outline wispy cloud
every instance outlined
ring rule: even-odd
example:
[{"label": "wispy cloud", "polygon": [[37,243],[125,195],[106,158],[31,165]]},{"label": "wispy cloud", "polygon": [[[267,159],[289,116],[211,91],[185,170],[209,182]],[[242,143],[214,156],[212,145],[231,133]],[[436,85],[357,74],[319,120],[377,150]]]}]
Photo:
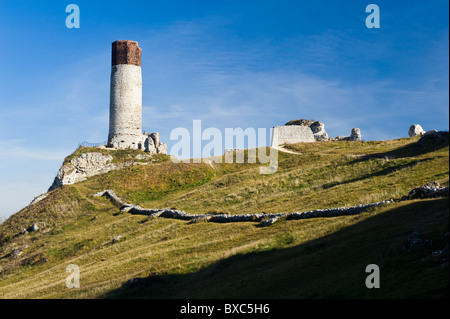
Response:
[{"label": "wispy cloud", "polygon": [[62,161],[63,158],[68,155],[63,152],[59,151],[49,150],[44,150],[39,147],[27,147],[25,141],[15,139],[17,140],[12,140],[4,141],[0,140],[0,163],[9,162],[19,159],[35,160],[48,161]]}]

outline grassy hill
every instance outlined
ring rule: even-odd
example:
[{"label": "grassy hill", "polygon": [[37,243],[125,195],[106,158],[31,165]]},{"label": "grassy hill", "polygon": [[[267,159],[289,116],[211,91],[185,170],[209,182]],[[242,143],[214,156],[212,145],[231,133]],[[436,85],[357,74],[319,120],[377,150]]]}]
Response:
[{"label": "grassy hill", "polygon": [[[279,152],[279,167],[275,174],[259,175],[260,164],[172,163],[169,157],[160,155],[152,164],[133,166],[93,177],[84,182],[59,188],[53,191],[44,199],[21,210],[0,225],[0,298],[115,298],[119,297],[180,298],[431,298],[448,297],[448,198],[403,201],[379,207],[359,215],[299,220],[283,220],[263,229],[250,222],[225,224],[205,223],[189,224],[185,221],[119,213],[107,198],[92,197],[97,192],[112,188],[124,201],[148,208],[175,208],[191,213],[219,213],[298,212],[322,208],[350,206],[392,199],[398,200],[413,188],[432,181],[449,186],[449,147],[448,136],[443,139],[420,145],[417,138],[367,142],[336,142],[302,143],[288,146],[293,153]],[[381,274],[381,289],[367,289],[365,285],[365,267],[369,264],[378,264]],[[70,264],[78,265],[81,273],[79,290],[65,287],[66,267]],[[40,225],[39,231],[20,233],[35,223]],[[114,157],[118,161],[126,159],[125,151]],[[73,156],[92,150],[78,149]],[[116,243],[111,239],[122,236]]]}]

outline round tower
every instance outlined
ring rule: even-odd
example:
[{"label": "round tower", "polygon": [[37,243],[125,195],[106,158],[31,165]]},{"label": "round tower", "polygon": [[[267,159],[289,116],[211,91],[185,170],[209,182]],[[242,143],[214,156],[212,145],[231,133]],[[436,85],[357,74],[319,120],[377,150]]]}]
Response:
[{"label": "round tower", "polygon": [[144,149],[144,143],[142,129],[142,86],[141,63],[141,49],[136,41],[123,40],[119,40],[112,43],[112,63],[111,76],[110,99],[110,117],[108,143],[107,146],[119,149]]}]

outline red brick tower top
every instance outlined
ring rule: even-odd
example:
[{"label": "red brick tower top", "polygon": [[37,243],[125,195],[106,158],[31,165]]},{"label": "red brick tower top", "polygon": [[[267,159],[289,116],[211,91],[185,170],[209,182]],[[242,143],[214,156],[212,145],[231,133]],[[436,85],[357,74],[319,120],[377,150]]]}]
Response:
[{"label": "red brick tower top", "polygon": [[119,40],[112,43],[112,66],[122,64],[130,64],[138,66],[141,66],[141,48],[139,48],[138,43],[139,42],[127,40]]}]

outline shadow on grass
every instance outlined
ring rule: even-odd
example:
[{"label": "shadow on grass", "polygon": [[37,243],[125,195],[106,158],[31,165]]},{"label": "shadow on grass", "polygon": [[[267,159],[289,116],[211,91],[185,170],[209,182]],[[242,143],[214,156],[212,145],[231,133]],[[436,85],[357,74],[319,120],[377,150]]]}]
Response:
[{"label": "shadow on grass", "polygon": [[418,141],[388,152],[371,154],[367,155],[355,160],[354,162],[358,162],[366,160],[373,158],[386,158],[390,159],[401,158],[413,157],[425,154],[436,151],[449,146],[449,132],[439,132],[442,133],[436,136],[438,137],[429,137]]},{"label": "shadow on grass", "polygon": [[[115,290],[107,292],[100,298],[205,298],[209,299],[226,298],[417,298],[448,298],[449,277],[448,268],[448,198],[440,199],[404,202],[355,224],[318,239],[292,247],[279,249],[286,243],[275,243],[274,248],[270,250],[236,255],[216,262],[202,269],[185,274],[153,274],[144,278],[135,278]],[[376,264],[380,267],[381,289],[366,289],[365,284],[366,274],[365,267],[369,264]],[[404,248],[414,231],[420,233],[422,237],[432,241],[431,246],[423,247],[410,252]]]},{"label": "shadow on grass", "polygon": [[[324,189],[328,189],[339,185],[343,185],[359,181],[387,175],[397,171],[416,166],[417,164],[426,162],[435,159],[433,158],[424,158],[426,159],[416,160],[409,163],[396,165],[394,166],[388,167],[379,171],[355,178],[340,182],[334,182],[325,184],[321,187]],[[348,165],[355,163],[353,162]]]}]

